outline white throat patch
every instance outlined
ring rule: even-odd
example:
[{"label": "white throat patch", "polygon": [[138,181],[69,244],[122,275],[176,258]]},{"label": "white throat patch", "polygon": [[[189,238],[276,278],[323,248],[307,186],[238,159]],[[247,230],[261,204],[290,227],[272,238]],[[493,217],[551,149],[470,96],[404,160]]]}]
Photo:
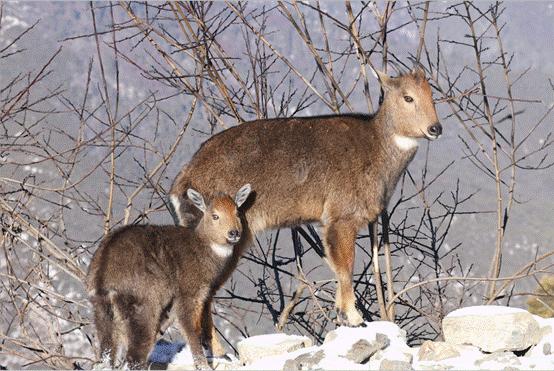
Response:
[{"label": "white throat patch", "polygon": [[226,258],[230,257],[233,253],[233,246],[229,244],[222,244],[212,243],[211,246],[212,250],[217,256],[222,258]]},{"label": "white throat patch", "polygon": [[398,135],[394,135],[393,139],[396,145],[399,149],[403,151],[407,151],[417,147],[418,143],[416,139],[408,137]]}]

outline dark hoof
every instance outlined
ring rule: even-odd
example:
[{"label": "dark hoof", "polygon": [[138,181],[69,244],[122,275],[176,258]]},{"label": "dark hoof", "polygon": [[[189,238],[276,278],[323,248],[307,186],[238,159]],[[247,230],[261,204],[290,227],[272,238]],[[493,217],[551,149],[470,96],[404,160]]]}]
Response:
[{"label": "dark hoof", "polygon": [[208,359],[208,361],[212,361],[213,362],[215,360],[221,361],[225,361],[232,362],[233,360],[228,354],[224,354],[222,355],[214,355],[207,357]]},{"label": "dark hoof", "polygon": [[226,361],[232,362],[234,360],[227,354],[224,355],[220,357],[219,358]]},{"label": "dark hoof", "polygon": [[196,364],[195,365],[195,370],[212,370],[212,368],[207,364],[209,363],[198,363]]},{"label": "dark hoof", "polygon": [[337,321],[336,319],[337,326],[343,326],[356,328],[359,327],[367,327],[367,324],[363,321],[362,321],[358,323],[351,323],[348,319],[347,314],[341,311],[337,311]]},{"label": "dark hoof", "polygon": [[338,327],[339,326],[349,326],[349,323],[347,317],[345,313],[340,311],[337,311],[336,322]]}]

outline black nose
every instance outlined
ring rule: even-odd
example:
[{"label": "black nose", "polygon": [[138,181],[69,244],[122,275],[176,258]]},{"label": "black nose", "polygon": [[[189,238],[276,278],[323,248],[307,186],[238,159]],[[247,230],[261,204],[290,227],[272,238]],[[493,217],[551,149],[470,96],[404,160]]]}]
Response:
[{"label": "black nose", "polygon": [[240,237],[240,233],[239,231],[235,229],[236,230],[232,230],[228,232],[228,237],[233,239],[236,238]]},{"label": "black nose", "polygon": [[442,125],[439,123],[435,123],[437,124],[433,124],[428,130],[428,133],[432,136],[437,137],[442,134]]}]

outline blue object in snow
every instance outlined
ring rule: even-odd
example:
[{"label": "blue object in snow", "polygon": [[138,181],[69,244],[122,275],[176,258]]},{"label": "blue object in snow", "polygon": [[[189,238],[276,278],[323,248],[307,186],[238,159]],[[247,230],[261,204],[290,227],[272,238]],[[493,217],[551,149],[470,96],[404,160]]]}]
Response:
[{"label": "blue object in snow", "polygon": [[165,340],[161,339],[156,343],[152,352],[149,358],[149,362],[158,363],[170,363],[178,352],[180,352],[184,347],[186,343],[180,342],[169,342]]}]

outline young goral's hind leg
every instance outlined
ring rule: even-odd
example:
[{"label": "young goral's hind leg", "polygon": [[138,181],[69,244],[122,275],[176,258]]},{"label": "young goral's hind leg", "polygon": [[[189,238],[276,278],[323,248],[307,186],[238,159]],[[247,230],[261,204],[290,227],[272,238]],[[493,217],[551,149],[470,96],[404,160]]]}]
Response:
[{"label": "young goral's hind leg", "polygon": [[111,366],[114,366],[116,357],[118,344],[115,335],[116,331],[115,330],[116,323],[114,319],[114,314],[112,305],[107,297],[101,296],[97,296],[91,299],[94,306],[95,325],[97,330],[97,335],[99,339],[99,357],[102,361],[107,355]]},{"label": "young goral's hind leg", "polygon": [[335,273],[338,283],[335,305],[339,311],[346,316],[347,321],[349,326],[358,326],[363,323],[363,319],[355,306],[355,297],[352,282],[352,278],[355,253],[355,243],[358,227],[354,221],[346,220],[334,220],[324,226],[324,241],[326,257],[331,268]]},{"label": "young goral's hind leg", "polygon": [[123,297],[118,297],[117,305],[123,319],[127,325],[126,332],[128,347],[126,358],[129,368],[146,369],[148,365],[148,356],[152,349],[155,343],[158,329],[158,320],[160,315],[160,311],[154,304],[129,296]]}]

